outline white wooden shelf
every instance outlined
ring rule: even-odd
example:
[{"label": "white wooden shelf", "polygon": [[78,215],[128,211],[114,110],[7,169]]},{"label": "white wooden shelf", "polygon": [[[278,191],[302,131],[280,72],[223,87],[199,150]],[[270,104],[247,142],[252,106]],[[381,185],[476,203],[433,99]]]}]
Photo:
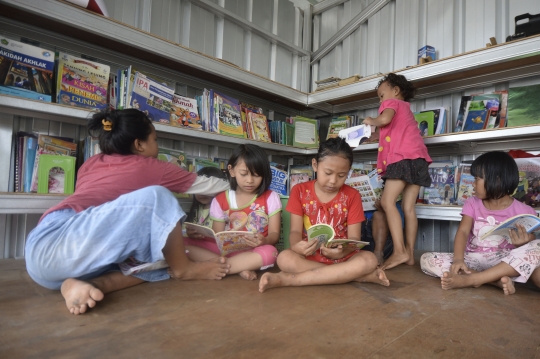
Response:
[{"label": "white wooden shelf", "polygon": [[[86,125],[86,120],[91,117],[93,112],[85,109],[38,101],[2,95],[0,95],[0,112],[13,114],[22,116],[35,117],[45,119],[82,125]],[[276,154],[289,155],[304,155],[315,154],[318,150],[294,147],[278,144],[233,137],[214,133],[177,127],[159,123],[154,123],[156,131],[169,136],[184,138],[200,143],[204,143],[214,145],[218,143],[225,146],[229,145],[234,146],[244,143],[248,143],[255,144],[266,150],[271,151]]]}]

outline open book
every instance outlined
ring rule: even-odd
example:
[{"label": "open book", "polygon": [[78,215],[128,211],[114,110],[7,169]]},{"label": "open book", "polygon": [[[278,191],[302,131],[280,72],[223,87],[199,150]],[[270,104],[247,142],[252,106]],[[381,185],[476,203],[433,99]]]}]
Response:
[{"label": "open book", "polygon": [[200,235],[203,237],[199,240],[215,241],[219,249],[222,256],[225,256],[231,253],[253,248],[253,247],[248,244],[244,241],[244,236],[249,235],[253,235],[253,233],[245,231],[225,231],[216,233],[211,228],[193,223],[185,223],[186,230]]},{"label": "open book", "polygon": [[527,214],[522,214],[510,218],[503,222],[498,225],[480,237],[480,240],[483,240],[488,237],[494,235],[498,235],[504,237],[509,243],[513,243],[510,236],[510,231],[517,229],[517,224],[522,225],[528,233],[540,231],[540,218],[535,215]]},{"label": "open book", "polygon": [[335,233],[334,229],[330,225],[324,224],[315,224],[307,229],[307,233],[308,241],[316,240],[318,243],[317,248],[319,248],[323,245],[326,247],[337,247],[338,245],[354,247],[360,249],[369,244],[369,242],[362,241],[349,239],[334,239]]},{"label": "open book", "polygon": [[161,260],[157,262],[153,263],[141,262],[132,257],[130,257],[123,262],[118,264],[122,272],[126,276],[136,274],[142,272],[150,271],[169,267],[165,260]]}]

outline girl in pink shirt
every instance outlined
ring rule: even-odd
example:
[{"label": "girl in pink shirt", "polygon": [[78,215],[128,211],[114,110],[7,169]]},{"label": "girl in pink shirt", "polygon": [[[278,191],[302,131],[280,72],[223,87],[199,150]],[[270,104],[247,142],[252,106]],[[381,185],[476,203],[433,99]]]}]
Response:
[{"label": "girl in pink shirt", "polygon": [[[382,265],[382,269],[388,269],[403,263],[414,265],[413,250],[417,235],[418,223],[415,211],[415,205],[421,185],[428,187],[432,184],[428,171],[428,166],[432,162],[419,131],[417,123],[410,109],[410,102],[416,91],[412,83],[403,76],[390,73],[378,82],[377,93],[380,100],[379,116],[375,118],[368,117],[364,120],[364,124],[380,127],[380,133],[377,165],[378,171],[385,182],[384,191],[380,202],[387,215],[388,223],[394,246],[394,252]],[[400,215],[395,205],[398,197],[403,192],[402,207],[405,219],[405,244]]]}]

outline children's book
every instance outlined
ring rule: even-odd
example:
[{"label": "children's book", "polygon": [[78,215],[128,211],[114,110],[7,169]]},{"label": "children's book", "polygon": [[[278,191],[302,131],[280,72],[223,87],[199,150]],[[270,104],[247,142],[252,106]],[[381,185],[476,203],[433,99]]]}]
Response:
[{"label": "children's book", "polygon": [[427,111],[421,112],[414,113],[415,120],[417,121],[419,130],[422,137],[429,136],[433,136],[435,132],[435,113],[432,111]]},{"label": "children's book", "polygon": [[516,190],[512,196],[516,199],[530,206],[535,207],[540,206],[540,158],[536,157],[529,158],[516,158],[514,159],[518,167],[519,179],[518,185]]},{"label": "children's book", "polygon": [[324,224],[316,224],[310,226],[307,230],[307,237],[309,242],[314,240],[318,242],[317,249],[322,246],[329,247],[336,247],[340,245],[344,247],[354,247],[360,249],[366,246],[370,243],[362,241],[349,239],[334,239],[335,233],[334,229],[330,225]]},{"label": "children's book", "polygon": [[538,105],[540,97],[540,84],[518,87],[513,87],[508,90],[508,104],[507,127],[522,126],[534,124],[538,124],[540,120],[538,116]]},{"label": "children's book", "polygon": [[285,139],[284,144],[291,146],[293,146],[294,136],[295,129],[293,124],[288,123],[284,123],[285,128],[284,126]]},{"label": "children's book", "polygon": [[328,131],[326,139],[335,138],[339,137],[339,132],[348,128],[349,124],[349,121],[345,120],[340,120],[336,121],[331,121],[328,127]]},{"label": "children's book", "polygon": [[287,182],[288,176],[287,172],[277,168],[276,166],[270,166],[272,178],[269,189],[281,195],[288,195],[287,188]]},{"label": "children's book", "polygon": [[143,272],[155,270],[169,267],[165,260],[163,260],[153,263],[141,262],[132,257],[130,257],[124,261],[118,264],[123,274],[127,276]]},{"label": "children's book", "polygon": [[339,138],[344,138],[349,145],[353,149],[357,147],[362,143],[367,141],[371,136],[372,130],[372,126],[362,124],[360,125],[341,130],[339,133]]},{"label": "children's book", "polygon": [[231,253],[253,248],[244,241],[244,236],[249,236],[254,234],[246,231],[225,231],[216,233],[211,228],[193,223],[185,223],[186,230],[189,230],[202,236],[201,240],[209,241],[211,242],[215,241],[219,249],[222,256],[225,256]]},{"label": "children's book", "polygon": [[106,65],[73,56],[59,51],[57,55],[58,62],[56,90],[57,103],[69,106],[81,107],[96,110],[102,110],[108,107],[108,86],[110,75],[110,67]]},{"label": "children's book", "polygon": [[364,211],[368,211],[375,210],[375,202],[381,197],[383,186],[383,182],[376,168],[366,175],[360,175],[353,177],[347,179],[344,183],[350,186],[357,190],[360,194],[362,199],[362,206]]},{"label": "children's book", "polygon": [[470,108],[467,117],[465,120],[462,131],[466,131],[481,130],[484,128],[487,117],[489,111],[485,109],[479,109],[477,110]]},{"label": "children's book", "polygon": [[472,96],[468,95],[469,96],[462,96],[459,108],[455,126],[454,128],[454,132],[461,132],[463,127],[464,122],[467,116],[468,109]]},{"label": "children's book", "polygon": [[247,113],[252,112],[256,113],[263,114],[263,112],[262,108],[246,103],[242,102],[240,102],[241,110],[241,117],[244,134],[244,138],[252,138],[251,131],[251,130],[248,125]]},{"label": "children's book", "polygon": [[155,81],[139,72],[136,72],[134,79],[133,89],[131,96],[130,108],[138,109],[143,112],[153,121],[167,124],[170,123],[171,105],[174,92],[173,90]]},{"label": "children's book", "polygon": [[458,187],[456,198],[457,204],[462,206],[473,194],[474,190],[473,184],[474,182],[474,176],[472,176],[470,172],[471,166],[470,164],[460,164],[458,169],[458,173],[459,177],[456,180]]},{"label": "children's book", "polygon": [[159,160],[167,162],[172,163],[184,169],[186,169],[186,157],[183,151],[173,149],[163,148],[159,148],[158,158]]},{"label": "children's book", "polygon": [[439,163],[432,163],[428,170],[432,180],[431,187],[424,187],[424,203],[429,204],[436,204],[445,205],[452,204],[456,201],[454,200],[455,190],[455,166],[449,164]]},{"label": "children's book", "polygon": [[201,130],[202,126],[197,107],[197,100],[181,96],[177,94],[173,94],[171,108],[170,120],[170,124],[174,126],[183,127]]},{"label": "children's book", "polygon": [[510,243],[512,242],[510,235],[510,230],[516,230],[518,224],[524,227],[527,233],[538,232],[540,231],[540,219],[538,216],[530,214],[522,214],[510,218],[500,223],[492,229],[480,237],[480,240],[483,240],[490,236],[496,235],[504,237],[504,239]]},{"label": "children's book", "polygon": [[215,92],[214,93],[214,110],[218,118],[218,133],[235,137],[244,138],[244,134],[241,116],[241,107],[238,100],[228,96]]},{"label": "children's book", "polygon": [[318,124],[317,120],[307,118],[298,116],[294,120],[294,126],[295,128],[294,133],[293,146],[297,147],[306,148],[317,148],[319,145]]},{"label": "children's book", "polygon": [[54,52],[41,48],[13,40],[0,36],[0,94],[20,97],[47,102],[51,102],[53,91],[53,86]]},{"label": "children's book", "polygon": [[304,183],[314,179],[314,171],[311,165],[290,165],[288,169],[289,179],[289,195],[293,187],[297,184]]},{"label": "children's book", "polygon": [[252,139],[267,142],[271,142],[269,134],[268,124],[267,119],[265,115],[252,112],[247,112],[248,116],[248,125],[251,129]]}]

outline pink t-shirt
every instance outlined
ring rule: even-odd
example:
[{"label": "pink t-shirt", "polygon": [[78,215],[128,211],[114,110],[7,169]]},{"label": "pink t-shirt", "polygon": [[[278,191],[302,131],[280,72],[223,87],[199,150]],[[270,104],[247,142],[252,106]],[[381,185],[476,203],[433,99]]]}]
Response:
[{"label": "pink t-shirt", "polygon": [[153,185],[159,185],[165,187],[173,192],[182,193],[189,189],[197,177],[196,173],[190,173],[173,164],[156,159],[139,155],[112,155],[98,154],[87,160],[78,171],[76,188],[73,194],[57,205],[48,210],[41,218],[43,218],[49,213],[57,210],[71,208],[78,213],[92,206],[97,206],[115,199],[124,194]]},{"label": "pink t-shirt", "polygon": [[489,236],[483,240],[478,240],[482,235],[493,228],[500,223],[514,216],[522,214],[531,214],[536,215],[536,211],[531,207],[520,202],[514,199],[512,204],[508,208],[501,210],[490,210],[485,207],[481,200],[473,196],[468,199],[464,204],[461,214],[466,215],[472,218],[474,222],[473,227],[470,232],[466,246],[466,252],[494,252],[503,249],[511,249],[515,248],[512,244],[506,241],[503,237],[496,235]]},{"label": "pink t-shirt", "polygon": [[379,109],[379,115],[387,108],[393,109],[395,113],[390,123],[380,129],[379,150],[377,163],[378,173],[384,174],[388,165],[407,159],[413,159],[424,158],[428,163],[432,162],[420,133],[418,126],[413,114],[410,109],[410,103],[396,99],[389,99],[382,102]]}]

